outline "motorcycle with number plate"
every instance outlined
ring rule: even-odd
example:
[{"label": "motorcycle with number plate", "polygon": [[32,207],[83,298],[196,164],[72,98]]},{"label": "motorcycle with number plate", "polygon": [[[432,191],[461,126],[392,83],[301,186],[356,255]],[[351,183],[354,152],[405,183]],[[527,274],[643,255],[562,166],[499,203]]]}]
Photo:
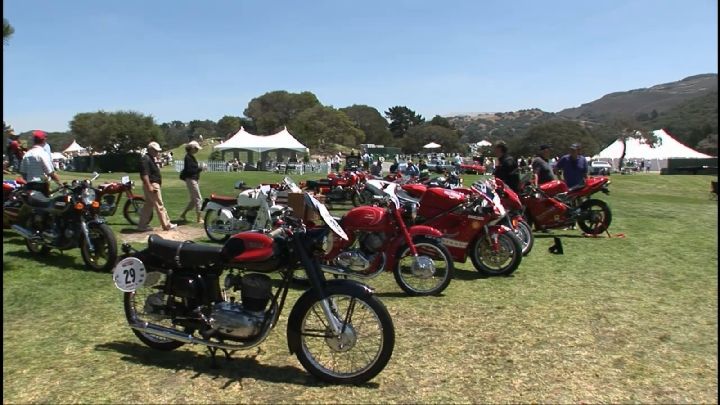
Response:
[{"label": "motorcycle with number plate", "polygon": [[[379,192],[386,203],[382,207],[374,206],[362,206],[351,209],[338,221],[349,239],[338,239],[330,232],[324,243],[324,263],[323,270],[336,275],[363,278],[374,278],[386,271],[392,272],[398,285],[410,296],[438,295],[447,288],[454,275],[453,258],[441,241],[442,233],[436,229],[425,225],[406,225],[404,218],[415,212],[405,209],[395,195]],[[378,180],[367,180],[373,182]]]},{"label": "motorcycle with number plate", "polygon": [[[287,320],[287,341],[290,352],[295,354],[305,369],[318,378],[331,383],[358,384],[370,380],[383,370],[392,355],[395,338],[394,326],[388,310],[368,286],[352,280],[326,280],[321,267],[322,247],[329,231],[344,241],[347,236],[322,204],[306,193],[306,204],[316,210],[329,225],[324,229],[308,229],[301,220],[286,212],[278,219],[279,226],[269,233],[250,231],[235,234],[221,246],[165,240],[156,235],[149,236],[147,248],[139,251],[123,244],[124,256],[113,272],[114,283],[124,294],[125,315],[129,326],[137,337],[151,348],[166,351],[174,350],[185,344],[198,344],[207,346],[214,366],[216,350],[222,350],[228,359],[232,351],[250,349],[262,343],[276,325],[285,304],[294,271],[300,266],[306,273],[310,286],[294,303]],[[274,290],[270,272],[278,272],[280,277]]]},{"label": "motorcycle with number plate", "polygon": [[22,201],[11,229],[25,238],[28,250],[34,254],[46,254],[52,249],[67,250],[79,247],[83,261],[91,269],[97,271],[109,271],[115,265],[117,258],[117,243],[114,234],[101,215],[96,192],[91,183],[99,176],[96,172],[92,179],[79,181],[74,180],[70,185],[66,184],[54,191],[47,197],[40,192],[34,191],[25,192],[19,197]]},{"label": "motorcycle with number plate", "polygon": [[[123,207],[123,217],[132,225],[137,225],[139,222],[139,216],[145,202],[144,196],[135,194],[132,191],[134,184],[128,176],[123,176],[119,182],[115,182],[105,183],[97,186],[97,193],[100,203],[100,214],[104,217],[113,216],[121,204],[123,193],[127,199]],[[150,218],[152,220],[152,212]]]},{"label": "motorcycle with number plate", "polygon": [[[249,230],[270,230],[275,219],[288,209],[284,206],[274,204],[277,192],[287,190],[284,182],[275,184],[262,184],[255,188],[248,188],[243,181],[237,181],[234,188],[241,191],[237,197],[211,194],[210,198],[206,198],[202,204],[201,211],[205,212],[204,229],[209,239],[215,242],[224,242],[232,235]],[[295,192],[300,192],[298,187]]]},{"label": "motorcycle with number plate", "polygon": [[324,195],[326,203],[330,204],[335,203],[343,203],[349,201],[355,206],[363,205],[365,202],[360,192],[364,183],[367,179],[367,174],[361,170],[345,170],[339,174],[333,173],[328,174],[325,179],[313,180],[309,180],[299,186],[305,190]]},{"label": "motorcycle with number plate", "polygon": [[427,188],[417,199],[405,191],[405,187],[393,183],[377,181],[369,181],[368,186],[396,195],[404,206],[406,212],[414,212],[406,219],[409,223],[426,225],[439,230],[442,234],[441,240],[455,261],[463,263],[469,258],[478,272],[490,276],[506,276],[512,274],[522,262],[522,243],[510,227],[506,226],[507,213],[494,190],[492,182],[475,183],[472,187],[460,187],[452,190],[438,187]]},{"label": "motorcycle with number plate", "polygon": [[589,197],[598,192],[609,194],[610,179],[604,176],[589,177],[584,184],[570,189],[562,182],[558,180],[538,186],[529,183],[520,195],[520,200],[525,208],[524,214],[528,221],[538,230],[565,228],[577,224],[584,233],[591,235],[597,235],[606,231],[611,224],[612,214],[609,206],[602,200]]}]

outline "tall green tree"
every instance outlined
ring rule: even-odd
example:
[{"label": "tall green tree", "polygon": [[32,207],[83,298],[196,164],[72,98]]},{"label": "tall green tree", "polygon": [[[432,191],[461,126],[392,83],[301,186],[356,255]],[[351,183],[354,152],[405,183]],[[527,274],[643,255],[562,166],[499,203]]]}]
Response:
[{"label": "tall green tree", "polygon": [[241,125],[241,117],[234,116],[230,116],[226,115],[221,118],[217,123],[216,127],[218,135],[224,139],[231,135],[235,133],[240,129]]},{"label": "tall green tree", "polygon": [[3,18],[3,43],[6,44],[9,42],[10,37],[14,34],[15,30],[13,26],[11,25],[7,19]]},{"label": "tall green tree", "polygon": [[189,130],[192,135],[194,139],[198,139],[202,135],[204,139],[212,138],[219,136],[217,132],[217,126],[215,121],[205,119],[207,120],[193,120],[188,123]]},{"label": "tall green tree", "polygon": [[290,93],[286,91],[273,91],[264,94],[251,100],[244,112],[244,115],[252,120],[255,125],[255,130],[262,134],[271,134],[280,130],[286,126],[302,112],[313,107],[322,105],[313,93],[307,91],[299,93]]},{"label": "tall green tree", "polygon": [[167,149],[174,148],[182,144],[187,142],[191,133],[188,125],[183,122],[178,120],[175,120],[168,123],[163,123],[159,126],[163,132]]},{"label": "tall green tree", "polygon": [[143,148],[151,141],[156,141],[162,144],[164,143],[163,131],[156,125],[152,116],[147,116],[141,113],[132,111],[121,111],[113,112],[97,111],[99,112],[77,113],[70,123],[71,131],[78,143],[86,147],[91,146],[95,151],[118,152],[127,152]]},{"label": "tall green tree", "polygon": [[338,109],[347,115],[356,128],[362,130],[365,134],[365,142],[370,144],[389,145],[393,143],[393,138],[391,133],[388,128],[388,123],[378,110],[370,106],[364,105],[354,105]]},{"label": "tall green tree", "polygon": [[578,123],[573,121],[563,120],[553,120],[530,126],[523,134],[511,139],[508,143],[511,155],[516,156],[523,156],[534,155],[538,150],[540,145],[545,144],[551,145],[554,154],[565,154],[571,144],[578,143],[582,145],[584,154],[591,156],[599,152],[600,148],[595,136],[587,129]]},{"label": "tall green tree", "polygon": [[363,131],[355,127],[350,119],[346,114],[331,107],[318,105],[305,110],[298,114],[288,126],[289,130],[303,143],[310,148],[318,148],[322,150],[328,150],[333,144],[337,144],[349,147],[357,147],[357,145],[365,141],[365,135]]},{"label": "tall green tree", "polygon": [[385,116],[390,120],[389,129],[395,138],[403,138],[410,128],[421,124],[425,121],[423,117],[412,110],[405,106],[395,106],[390,108],[385,112]]},{"label": "tall green tree", "polygon": [[448,119],[439,115],[435,115],[429,123],[431,125],[441,126],[446,128],[455,129],[453,125],[450,123]]}]

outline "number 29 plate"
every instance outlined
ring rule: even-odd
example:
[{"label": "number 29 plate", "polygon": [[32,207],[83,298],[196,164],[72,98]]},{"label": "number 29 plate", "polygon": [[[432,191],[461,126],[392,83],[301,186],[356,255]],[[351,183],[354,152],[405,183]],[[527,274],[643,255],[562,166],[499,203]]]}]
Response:
[{"label": "number 29 plate", "polygon": [[123,292],[132,292],[144,285],[147,275],[145,267],[142,261],[134,257],[128,257],[118,262],[114,268],[113,273],[113,280],[116,287]]}]

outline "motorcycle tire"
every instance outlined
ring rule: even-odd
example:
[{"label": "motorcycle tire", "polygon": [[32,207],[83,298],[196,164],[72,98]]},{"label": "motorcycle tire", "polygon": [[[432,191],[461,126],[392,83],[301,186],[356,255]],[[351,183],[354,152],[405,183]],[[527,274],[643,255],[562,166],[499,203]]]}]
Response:
[{"label": "motorcycle tire", "polygon": [[223,243],[229,239],[230,235],[217,233],[212,233],[208,228],[213,221],[215,221],[218,215],[219,211],[213,210],[208,210],[205,215],[204,222],[203,226],[207,236],[212,241],[218,243]]},{"label": "motorcycle tire", "polygon": [[[295,304],[288,319],[288,343],[291,348],[296,348],[295,353],[302,366],[311,374],[323,381],[336,384],[359,384],[369,381],[383,370],[391,358],[395,341],[395,332],[392,319],[384,304],[374,295],[359,295],[340,286],[329,285],[326,291],[329,297],[336,305],[338,319],[342,322],[346,319],[349,305],[341,307],[342,301],[355,302],[353,306],[354,310],[349,325],[354,340],[350,349],[333,347],[337,338],[325,337],[318,334],[317,330],[324,330],[326,320],[320,307],[320,301],[316,294],[311,290],[302,295]],[[353,352],[360,342],[364,343],[366,339],[376,339],[380,346],[368,355],[367,351],[361,351],[358,363],[369,357],[370,361],[361,368],[343,373],[332,369],[337,357]],[[378,330],[377,337],[366,337],[362,333],[370,330],[372,325],[365,328],[363,321],[375,323]],[[329,352],[326,364],[318,357]],[[354,315],[359,310],[363,310],[364,316]],[[316,352],[310,346],[318,347]],[[357,362],[351,362],[351,367]]]},{"label": "motorcycle tire", "polygon": [[[184,345],[185,343],[142,332],[135,329],[131,329],[138,339],[146,345],[154,349],[162,351],[171,351]],[[138,310],[135,307],[135,303],[134,301],[136,294],[135,292],[126,292],[124,295],[124,310],[128,324],[132,324],[137,317]]]},{"label": "motorcycle tire", "polygon": [[[118,255],[117,241],[114,234],[109,226],[104,224],[93,224],[89,226],[89,233],[91,237],[93,246],[95,247],[95,253],[91,253],[84,238],[81,237],[80,247],[82,259],[87,267],[94,271],[99,271],[110,272],[113,268],[117,261]],[[107,262],[103,263],[98,261],[99,257],[98,250],[101,250],[101,254]]]},{"label": "motorcycle tire", "polygon": [[[26,246],[29,252],[40,255],[45,255],[50,252],[51,248],[45,244],[41,242],[33,242],[29,239],[25,239]],[[32,217],[27,221],[26,228],[32,230],[34,230]]]},{"label": "motorcycle tire", "polygon": [[522,244],[522,248],[523,256],[527,256],[531,251],[534,245],[534,237],[531,226],[525,221],[519,221],[518,226],[519,229],[516,232],[516,234],[520,240]]},{"label": "motorcycle tire", "polygon": [[[523,255],[522,250],[522,243],[513,231],[498,234],[498,243],[502,252],[494,253],[486,235],[480,235],[471,246],[470,257],[473,264],[477,271],[486,276],[508,276],[514,272],[519,266],[522,260]],[[502,259],[501,253],[507,258],[502,262],[496,262],[496,260]]]},{"label": "motorcycle tire", "polygon": [[612,220],[612,216],[610,208],[604,201],[596,199],[591,199],[584,201],[580,207],[581,217],[577,220],[577,224],[584,233],[592,235],[600,234],[606,231],[609,227]]},{"label": "motorcycle tire", "polygon": [[[435,256],[439,255],[443,258],[434,257],[434,261],[441,260],[445,262],[445,269],[438,272],[436,267],[435,274],[441,274],[438,278],[433,274],[431,278],[417,277],[412,273],[412,268],[401,264],[401,261],[406,258],[410,259],[409,264],[412,265],[409,247],[405,246],[401,248],[396,261],[393,272],[396,281],[402,290],[410,296],[425,296],[438,295],[446,289],[454,276],[454,262],[447,248],[438,240],[427,237],[421,236],[413,239],[413,243],[421,255],[430,250],[434,251]],[[427,288],[420,288],[413,284],[413,279],[424,280],[431,279],[436,281]]]},{"label": "motorcycle tire", "polygon": [[[126,220],[132,225],[138,225],[141,211],[145,203],[144,197],[140,196],[136,196],[131,199],[128,199],[124,205],[123,210],[123,215]],[[150,220],[152,220],[153,214],[151,210]]]}]

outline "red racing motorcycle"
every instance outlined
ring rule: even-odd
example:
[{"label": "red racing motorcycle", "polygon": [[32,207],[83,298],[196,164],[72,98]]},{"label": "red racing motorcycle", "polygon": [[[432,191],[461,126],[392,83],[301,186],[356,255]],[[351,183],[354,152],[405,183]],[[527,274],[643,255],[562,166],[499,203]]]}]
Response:
[{"label": "red racing motorcycle", "polygon": [[100,184],[96,189],[100,204],[100,215],[104,217],[112,216],[116,213],[119,206],[121,205],[122,195],[126,195],[127,199],[123,207],[123,217],[132,225],[137,225],[139,222],[139,216],[145,202],[144,196],[139,195],[132,193],[133,183],[128,176],[123,176],[120,182],[115,182]]},{"label": "red racing motorcycle", "polygon": [[328,174],[327,178],[318,180],[310,180],[300,184],[301,188],[307,191],[311,191],[317,194],[321,194],[325,195],[326,204],[331,205],[333,203],[343,203],[350,200],[355,207],[366,204],[365,196],[361,194],[362,185],[366,182],[367,178],[366,173],[360,170],[345,170],[340,175],[333,173]]}]

